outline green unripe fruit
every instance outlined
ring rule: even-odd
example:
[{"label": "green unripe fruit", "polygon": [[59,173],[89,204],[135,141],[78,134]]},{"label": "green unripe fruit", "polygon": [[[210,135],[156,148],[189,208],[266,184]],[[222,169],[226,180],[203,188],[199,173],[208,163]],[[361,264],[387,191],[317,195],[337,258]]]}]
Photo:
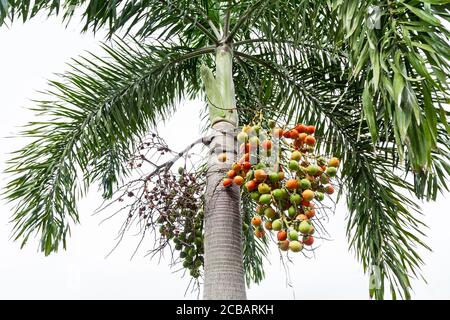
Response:
[{"label": "green unripe fruit", "polygon": [[180,253],[180,258],[184,258],[188,255],[187,254],[185,251],[183,251],[181,252]]},{"label": "green unripe fruit", "polygon": [[202,235],[202,231],[200,230],[196,230],[195,233],[196,236],[201,237]]},{"label": "green unripe fruit", "polygon": [[298,235],[297,231],[293,230],[289,231],[288,235],[290,240],[298,240]]},{"label": "green unripe fruit", "polygon": [[258,185],[258,192],[262,194],[266,194],[270,193],[271,189],[269,185],[265,183],[262,183]]},{"label": "green unripe fruit", "polygon": [[253,126],[253,128],[254,132],[258,135],[261,129],[261,126],[260,125],[257,125]]},{"label": "green unripe fruit", "polygon": [[273,183],[275,183],[279,181],[279,176],[277,172],[270,172],[268,176],[269,176],[269,180]]},{"label": "green unripe fruit", "polygon": [[292,152],[291,156],[291,160],[294,160],[299,161],[301,158],[301,152],[300,152],[296,150],[297,151]]},{"label": "green unripe fruit", "polygon": [[240,132],[237,136],[237,140],[240,142],[246,142],[248,139],[248,134],[244,132]]},{"label": "green unripe fruit", "polygon": [[337,172],[337,169],[334,167],[328,167],[326,170],[326,174],[331,177],[332,177],[336,176]]},{"label": "green unripe fruit", "polygon": [[197,246],[201,246],[203,243],[203,239],[199,237],[196,237],[194,241],[195,245]]},{"label": "green unripe fruit", "polygon": [[305,220],[301,222],[298,228],[299,232],[301,232],[303,234],[308,234],[310,230],[311,226],[311,224],[310,222]]},{"label": "green unripe fruit", "polygon": [[200,275],[199,271],[194,269],[193,268],[190,272],[190,275],[194,278],[198,278]]},{"label": "green unripe fruit", "polygon": [[269,120],[268,123],[268,127],[272,129],[275,128],[276,124],[277,123],[273,120]]},{"label": "green unripe fruit", "polygon": [[254,177],[254,172],[253,170],[249,170],[246,175],[246,180],[252,180]]},{"label": "green unripe fruit", "polygon": [[320,178],[320,182],[323,184],[328,184],[330,180],[326,175],[321,175]]},{"label": "green unripe fruit", "polygon": [[196,259],[194,262],[195,269],[196,268],[200,268],[202,265],[202,261],[200,259]]},{"label": "green unripe fruit", "polygon": [[280,231],[282,228],[282,221],[280,219],[276,219],[278,220],[273,221],[272,226],[272,230],[276,231]]},{"label": "green unripe fruit", "polygon": [[299,164],[296,160],[292,160],[290,161],[288,166],[291,171],[298,171],[299,169]]},{"label": "green unripe fruit", "polygon": [[300,195],[296,193],[294,193],[290,195],[290,202],[293,204],[298,204],[300,203],[302,199]]},{"label": "green unripe fruit", "polygon": [[294,218],[297,214],[297,210],[294,206],[290,206],[292,207],[289,207],[288,211],[288,215],[290,218]]},{"label": "green unripe fruit", "polygon": [[316,192],[316,195],[315,196],[318,201],[323,201],[325,196],[324,195],[322,192]]},{"label": "green unripe fruit", "polygon": [[177,237],[176,236],[173,240],[173,241],[175,244],[179,244],[180,243],[180,239]]},{"label": "green unripe fruit", "polygon": [[181,176],[184,172],[184,168],[183,167],[179,167],[178,170],[178,172]]},{"label": "green unripe fruit", "polygon": [[260,203],[265,204],[270,204],[271,200],[271,195],[269,194],[264,194],[260,196],[259,201]]},{"label": "green unripe fruit", "polygon": [[242,227],[243,232],[247,232],[249,227],[249,225],[245,223],[244,224],[243,222]]},{"label": "green unripe fruit", "polygon": [[289,249],[293,252],[299,252],[303,249],[303,245],[298,241],[291,241],[289,244]]},{"label": "green unripe fruit", "polygon": [[258,200],[260,196],[260,193],[256,191],[252,192],[250,194],[251,199],[255,201],[259,201]]},{"label": "green unripe fruit", "polygon": [[310,165],[306,168],[308,174],[314,176],[312,175],[316,175],[319,172],[320,168],[316,165]]},{"label": "green unripe fruit", "polygon": [[188,252],[188,256],[192,258],[193,257],[197,254],[196,253],[195,249],[191,248],[190,248]]},{"label": "green unripe fruit", "polygon": [[182,246],[183,248],[182,244],[178,243],[175,245],[175,250],[182,250]]},{"label": "green unripe fruit", "polygon": [[263,163],[258,163],[255,167],[255,169],[263,169],[267,166]]},{"label": "green unripe fruit", "polygon": [[280,181],[284,179],[285,177],[285,175],[283,171],[279,171],[278,174],[278,180]]},{"label": "green unripe fruit", "polygon": [[276,215],[276,211],[271,207],[269,207],[264,210],[264,215],[269,219],[271,219],[275,217]]},{"label": "green unripe fruit", "polygon": [[282,189],[276,189],[272,191],[272,194],[274,198],[278,201],[283,199],[284,197],[284,193]]},{"label": "green unripe fruit", "polygon": [[300,188],[304,190],[306,189],[310,189],[311,187],[311,182],[307,179],[301,179],[300,182]]},{"label": "green unripe fruit", "polygon": [[185,260],[182,265],[183,265],[184,268],[188,268],[190,266],[191,262],[192,261]]}]

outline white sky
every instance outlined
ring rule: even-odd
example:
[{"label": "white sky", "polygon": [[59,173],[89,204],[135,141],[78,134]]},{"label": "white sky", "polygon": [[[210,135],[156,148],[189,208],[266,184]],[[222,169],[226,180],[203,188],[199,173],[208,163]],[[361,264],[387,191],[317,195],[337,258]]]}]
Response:
[{"label": "white sky", "polygon": [[[31,241],[23,250],[9,239],[11,227],[8,223],[12,208],[1,199],[0,230],[0,299],[171,299],[196,298],[195,294],[183,295],[189,279],[169,269],[164,260],[159,264],[144,257],[145,250],[141,250],[131,262],[130,257],[139,238],[130,235],[113,255],[105,259],[114,242],[114,238],[122,219],[117,219],[99,226],[99,221],[107,215],[91,216],[102,201],[94,186],[88,196],[79,202],[82,224],[73,228],[68,250],[46,258],[37,251],[37,241]],[[66,29],[54,19],[36,19],[22,26],[19,22],[9,29],[2,27],[0,31],[0,82],[1,106],[4,113],[0,120],[0,169],[3,173],[9,153],[19,147],[21,141],[7,137],[17,132],[19,126],[32,119],[33,114],[23,107],[32,105],[29,99],[37,97],[36,90],[46,89],[46,80],[56,73],[66,70],[65,62],[87,50],[98,50],[99,37],[95,38],[90,34],[81,35],[74,23]],[[290,267],[293,289],[286,286],[286,279],[276,249],[270,257],[271,264],[266,263],[267,278],[258,286],[252,285],[248,292],[248,299],[292,299],[295,291],[295,299],[368,299],[368,280],[352,253],[348,252],[345,231],[346,208],[343,201],[326,227],[334,240],[322,243],[315,259],[307,260],[299,256]],[[425,221],[429,226],[427,242],[435,252],[424,252],[423,257],[426,263],[423,270],[428,282],[414,281],[414,299],[450,299],[450,252],[448,248],[450,217],[448,210],[450,203],[447,194],[435,203],[424,204]],[[159,129],[171,146],[179,150],[199,136],[198,124],[201,102],[185,102],[171,121]],[[5,185],[6,177],[2,174],[0,188]]]}]

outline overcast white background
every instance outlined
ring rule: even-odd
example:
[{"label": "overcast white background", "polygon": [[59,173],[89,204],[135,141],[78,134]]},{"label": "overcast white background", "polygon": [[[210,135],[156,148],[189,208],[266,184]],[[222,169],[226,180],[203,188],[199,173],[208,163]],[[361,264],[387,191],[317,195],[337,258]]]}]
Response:
[{"label": "overcast white background", "polygon": [[[168,268],[164,260],[159,264],[146,258],[144,247],[130,262],[130,257],[138,241],[137,237],[128,237],[114,254],[105,259],[106,255],[112,247],[121,219],[98,225],[107,213],[100,216],[92,216],[93,211],[99,206],[101,199],[94,186],[88,196],[79,202],[81,224],[73,228],[67,250],[45,257],[37,250],[37,241],[32,241],[23,249],[10,240],[11,226],[8,222],[11,215],[11,206],[0,200],[0,299],[196,299],[195,293],[185,295],[188,279]],[[67,70],[65,63],[87,50],[97,51],[101,35],[79,34],[80,28],[74,23],[66,29],[55,19],[35,19],[25,25],[17,23],[10,29],[0,28],[0,172],[4,170],[8,154],[24,143],[17,138],[6,138],[18,132],[18,127],[34,117],[25,107],[33,105],[30,99],[38,96],[36,91],[46,89],[46,79],[53,77],[53,73]],[[272,264],[266,263],[267,278],[259,285],[252,285],[248,292],[249,299],[368,299],[368,280],[354,256],[348,249],[345,231],[346,208],[342,201],[327,226],[333,241],[323,243],[315,259],[307,260],[299,256],[290,267],[293,289],[286,286],[286,277],[276,249],[269,258]],[[424,220],[429,226],[427,243],[433,248],[433,252],[422,252],[426,265],[422,269],[428,283],[418,280],[413,282],[413,299],[450,299],[450,231],[449,194],[445,194],[435,203],[423,204]],[[198,127],[201,102],[192,101],[183,104],[170,122],[160,126],[160,130],[173,149],[180,149],[200,136]],[[7,177],[2,173],[0,188],[5,185]]]}]

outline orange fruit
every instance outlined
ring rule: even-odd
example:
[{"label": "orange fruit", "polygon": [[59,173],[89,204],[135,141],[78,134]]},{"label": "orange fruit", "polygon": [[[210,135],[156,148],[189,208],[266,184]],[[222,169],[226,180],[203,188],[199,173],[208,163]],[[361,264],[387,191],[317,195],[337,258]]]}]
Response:
[{"label": "orange fruit", "polygon": [[251,166],[251,163],[247,161],[245,161],[242,165],[243,170],[246,171],[250,170]]},{"label": "orange fruit", "polygon": [[234,165],[233,163],[232,170],[233,170],[237,172],[239,172],[242,168],[241,164],[237,163],[235,163]]},{"label": "orange fruit", "polygon": [[334,187],[330,185],[328,185],[327,187],[326,185],[325,191],[326,193],[331,195],[332,194],[334,193]]},{"label": "orange fruit", "polygon": [[248,191],[252,191],[256,189],[257,187],[257,183],[253,180],[249,181],[245,184],[245,188],[246,187]]},{"label": "orange fruit", "polygon": [[254,172],[254,176],[256,181],[261,182],[265,181],[267,177],[267,174],[264,170],[260,169],[259,169]]},{"label": "orange fruit", "polygon": [[304,200],[305,201],[311,201],[314,197],[314,192],[311,190],[307,189],[302,192],[302,197]]},{"label": "orange fruit", "polygon": [[227,172],[227,176],[232,179],[233,178],[236,176],[236,171],[232,170],[230,170]]},{"label": "orange fruit", "polygon": [[310,135],[305,138],[305,143],[311,146],[315,145],[316,141],[316,140],[312,135],[311,137]]},{"label": "orange fruit", "polygon": [[260,226],[262,222],[261,217],[257,216],[254,216],[251,220],[251,224],[254,226]]},{"label": "orange fruit", "polygon": [[297,140],[301,141],[302,142],[306,141],[305,140],[308,135],[306,133],[302,132],[303,133],[300,133]]},{"label": "orange fruit", "polygon": [[304,133],[307,132],[307,126],[306,126],[303,124],[298,124],[295,129],[300,133]]},{"label": "orange fruit", "polygon": [[272,147],[272,141],[268,140],[264,140],[262,144],[262,147],[266,150],[270,150]]},{"label": "orange fruit", "polygon": [[312,134],[315,132],[315,126],[309,125],[311,126],[307,126],[306,131],[307,133]]},{"label": "orange fruit", "polygon": [[298,187],[298,181],[295,179],[289,179],[286,183],[286,188],[290,189],[291,190],[296,190]]},{"label": "orange fruit", "polygon": [[312,210],[306,211],[305,214],[308,219],[310,219],[314,217],[315,215],[315,211],[313,208]]},{"label": "orange fruit", "polygon": [[287,239],[287,232],[283,230],[282,230],[277,233],[277,237],[278,241],[283,241]]},{"label": "orange fruit", "polygon": [[328,166],[334,167],[338,167],[339,165],[339,159],[335,157],[331,158],[328,162]]},{"label": "orange fruit", "polygon": [[236,185],[241,186],[244,182],[244,178],[241,176],[238,176],[234,177],[233,181]]},{"label": "orange fruit", "polygon": [[259,228],[254,231],[256,232],[254,232],[256,237],[259,238],[263,238],[265,235],[265,230],[261,228]]},{"label": "orange fruit", "polygon": [[226,187],[231,186],[231,185],[233,181],[233,180],[229,178],[225,178],[223,181],[223,185]]},{"label": "orange fruit", "polygon": [[292,129],[291,131],[290,129],[290,138],[293,139],[297,139],[299,135],[298,131],[296,129]]}]

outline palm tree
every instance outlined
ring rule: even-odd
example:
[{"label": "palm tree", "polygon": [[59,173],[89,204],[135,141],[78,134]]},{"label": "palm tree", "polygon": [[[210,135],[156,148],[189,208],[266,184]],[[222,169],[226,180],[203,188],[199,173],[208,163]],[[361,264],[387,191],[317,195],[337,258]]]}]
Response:
[{"label": "palm tree", "polygon": [[[342,176],[349,213],[347,231],[350,246],[370,277],[380,282],[369,294],[381,300],[387,288],[394,297],[410,298],[411,278],[419,275],[422,262],[416,247],[428,248],[421,238],[424,234],[417,200],[435,200],[438,193],[448,189],[446,183],[450,172],[448,90],[449,59],[448,26],[450,7],[447,0],[360,1],[244,0],[240,1],[186,0],[56,1],[52,0],[30,1],[0,0],[0,20],[4,24],[19,18],[28,20],[40,12],[63,16],[65,22],[80,14],[84,24],[83,31],[106,29],[110,38],[103,46],[105,56],[87,55],[74,60],[69,71],[50,83],[47,100],[37,102],[35,110],[42,119],[29,123],[22,134],[34,140],[15,153],[7,170],[14,175],[5,190],[7,198],[17,203],[13,217],[15,239],[21,239],[24,245],[32,235],[40,235],[40,248],[47,255],[58,250],[61,244],[65,247],[71,224],[80,222],[75,200],[93,183],[100,182],[107,200],[129,172],[124,164],[132,156],[135,138],[144,136],[157,122],[169,118],[180,100],[202,96],[208,102],[209,126],[215,134],[206,143],[216,152],[231,144],[238,123],[249,123],[255,114],[288,122],[314,123],[322,139],[318,146],[325,153],[338,155],[343,161]],[[263,277],[262,258],[265,246],[246,234],[242,246],[241,213],[246,217],[252,209],[236,188],[228,191],[216,186],[226,168],[214,162],[210,155],[205,196],[205,261],[204,298],[209,299],[245,299],[245,279],[259,281]],[[231,157],[236,150],[225,150]]]}]

